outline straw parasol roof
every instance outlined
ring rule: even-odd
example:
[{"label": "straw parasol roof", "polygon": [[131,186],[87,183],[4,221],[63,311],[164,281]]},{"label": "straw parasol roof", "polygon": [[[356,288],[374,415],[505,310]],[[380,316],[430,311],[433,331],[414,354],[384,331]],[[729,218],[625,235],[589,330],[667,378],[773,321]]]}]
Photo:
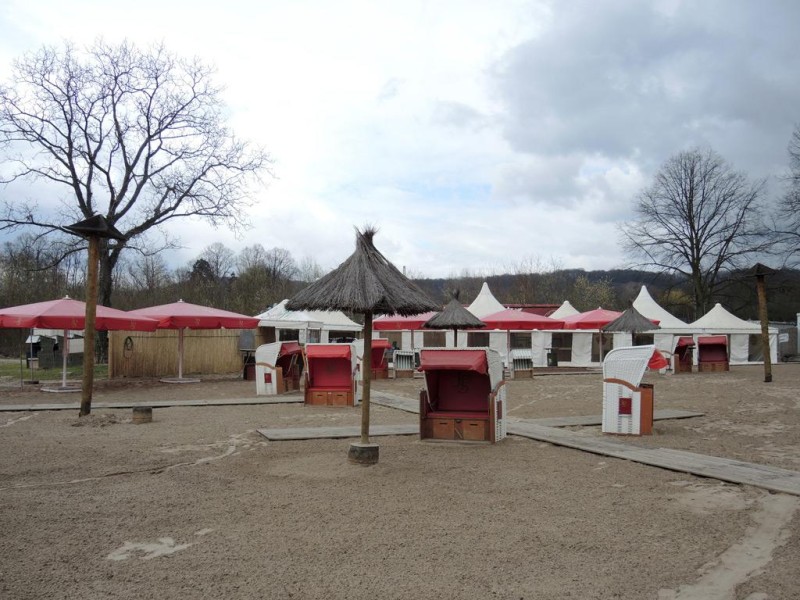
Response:
[{"label": "straw parasol roof", "polygon": [[372,241],[377,229],[368,225],[363,231],[356,230],[356,248],[353,254],[333,271],[299,292],[286,303],[287,310],[342,310],[364,314],[364,334],[362,419],[360,444],[351,444],[349,455],[350,461],[362,464],[375,464],[378,460],[378,446],[369,442],[369,421],[372,321],[373,314],[395,314],[408,316],[438,309],[439,305],[433,301],[417,286],[407,278],[376,249]]},{"label": "straw parasol roof", "polygon": [[436,314],[423,324],[423,328],[432,329],[452,329],[454,333],[454,342],[457,346],[457,341],[458,329],[485,328],[486,324],[474,315],[461,304],[458,299],[459,292],[455,291],[451,300],[442,311]]},{"label": "straw parasol roof", "polygon": [[434,302],[417,286],[407,278],[374,247],[373,240],[376,230],[370,226],[361,231],[356,230],[356,248],[354,253],[333,271],[297,293],[286,305],[287,310],[341,310],[356,313],[412,315],[439,309],[439,305]]},{"label": "straw parasol roof", "polygon": [[616,319],[605,325],[601,329],[607,332],[626,332],[635,333],[655,330],[660,328],[656,321],[646,318],[632,306],[627,309]]},{"label": "straw parasol roof", "polygon": [[475,316],[462,305],[458,299],[458,293],[455,293],[450,302],[439,312],[422,325],[424,328],[435,329],[448,329],[481,328],[486,327],[485,323]]}]

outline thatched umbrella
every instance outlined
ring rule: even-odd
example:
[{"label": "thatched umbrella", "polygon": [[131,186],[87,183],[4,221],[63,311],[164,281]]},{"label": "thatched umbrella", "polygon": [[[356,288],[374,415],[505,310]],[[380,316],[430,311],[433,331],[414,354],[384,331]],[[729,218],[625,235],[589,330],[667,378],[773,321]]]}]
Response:
[{"label": "thatched umbrella", "polygon": [[376,230],[372,227],[366,227],[363,232],[356,229],[356,248],[353,254],[334,270],[296,294],[286,305],[287,310],[339,310],[364,314],[364,340],[362,418],[360,444],[351,444],[349,456],[351,461],[366,464],[374,464],[378,459],[378,446],[369,444],[369,425],[372,319],[375,314],[412,315],[440,308],[422,290],[408,279],[375,248],[373,241]]},{"label": "thatched umbrella", "polygon": [[644,316],[632,306],[627,309],[616,319],[601,327],[601,330],[607,332],[624,332],[635,333],[654,330],[660,328],[657,321],[650,320]]},{"label": "thatched umbrella", "polygon": [[460,291],[456,290],[453,294],[451,301],[445,306],[443,310],[432,317],[422,325],[423,328],[432,329],[452,329],[454,333],[454,346],[457,347],[457,333],[458,329],[473,328],[483,328],[487,325],[461,305],[458,299]]},{"label": "thatched umbrella", "polygon": [[600,328],[601,342],[600,346],[601,360],[602,363],[602,336],[603,332],[625,332],[633,334],[645,331],[655,330],[660,328],[658,321],[651,320],[645,317],[637,310],[632,305],[618,317]]}]

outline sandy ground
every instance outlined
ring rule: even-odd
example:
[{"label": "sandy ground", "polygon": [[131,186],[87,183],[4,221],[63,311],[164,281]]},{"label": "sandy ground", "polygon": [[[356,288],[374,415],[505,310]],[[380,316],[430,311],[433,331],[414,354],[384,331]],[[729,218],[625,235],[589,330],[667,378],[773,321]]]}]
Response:
[{"label": "sandy ground", "polygon": [[[267,442],[256,428],[359,424],[361,410],[279,405],[155,409],[153,424],[133,425],[130,410],[98,410],[80,420],[76,411],[0,413],[0,598],[160,598],[415,598],[769,600],[800,598],[800,498],[704,479],[514,437],[494,446],[419,442],[414,436],[380,438],[381,462],[369,468],[347,464],[347,440]],[[706,412],[702,418],[656,423],[654,436],[624,439],[631,443],[679,448],[800,470],[800,365],[775,365],[773,384],[764,384],[761,368],[739,367],[729,373],[647,377],[655,387],[656,408],[679,408]],[[510,417],[521,418],[600,414],[601,375],[549,376],[507,383]],[[255,383],[216,378],[192,385],[170,385],[149,381],[97,382],[94,402],[255,397]],[[55,395],[17,386],[0,388],[0,404],[79,401],[79,395]],[[372,424],[414,423],[415,415],[373,406]],[[377,381],[374,388],[414,397],[421,380]],[[586,435],[602,435],[597,428],[583,427]]]}]

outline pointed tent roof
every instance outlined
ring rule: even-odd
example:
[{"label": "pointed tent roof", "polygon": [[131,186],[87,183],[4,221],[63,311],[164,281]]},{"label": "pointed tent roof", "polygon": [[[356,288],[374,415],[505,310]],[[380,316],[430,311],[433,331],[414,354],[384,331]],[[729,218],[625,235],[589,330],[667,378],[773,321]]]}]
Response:
[{"label": "pointed tent roof", "polygon": [[637,310],[645,317],[651,319],[658,320],[662,329],[684,329],[688,328],[688,324],[674,316],[656,302],[649,293],[645,285],[643,285],[637,297],[633,302],[632,306]]},{"label": "pointed tent roof", "polygon": [[565,300],[561,305],[561,306],[548,316],[553,319],[562,319],[566,317],[577,315],[580,311],[574,308],[568,300]]},{"label": "pointed tent roof", "polygon": [[481,328],[486,327],[486,324],[461,305],[456,296],[449,302],[442,311],[436,314],[426,322],[422,327],[430,329],[452,329]]},{"label": "pointed tent roof", "polygon": [[373,240],[376,230],[368,227],[362,232],[356,229],[356,248],[353,254],[334,270],[296,294],[285,306],[290,310],[341,310],[357,313],[412,315],[432,310],[438,310],[439,305],[431,300],[420,288],[406,277],[374,247]]},{"label": "pointed tent roof", "polygon": [[660,328],[658,324],[644,316],[631,306],[627,309],[616,319],[601,328],[605,332],[624,332],[635,333],[655,330]]},{"label": "pointed tent roof", "polygon": [[719,302],[708,313],[690,325],[691,329],[701,329],[721,333],[726,332],[761,333],[761,328],[760,324],[749,322],[741,319],[730,313]]},{"label": "pointed tent roof", "polygon": [[503,305],[494,297],[489,288],[488,283],[484,282],[480,291],[476,298],[466,309],[479,319],[506,309],[507,308]]}]

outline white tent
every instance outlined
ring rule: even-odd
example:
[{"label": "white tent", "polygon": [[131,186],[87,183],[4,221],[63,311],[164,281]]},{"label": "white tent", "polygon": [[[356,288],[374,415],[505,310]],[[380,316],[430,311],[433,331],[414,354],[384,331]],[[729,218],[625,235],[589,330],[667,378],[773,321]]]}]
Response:
[{"label": "white tent", "polygon": [[665,330],[674,329],[685,331],[688,329],[688,324],[674,316],[658,304],[649,293],[645,285],[643,285],[637,297],[633,302],[633,307],[646,318],[659,321],[660,328]]},{"label": "white tent", "polygon": [[632,304],[635,309],[648,319],[659,321],[659,329],[652,331],[654,338],[653,342],[658,350],[668,353],[673,353],[679,337],[683,335],[689,335],[694,331],[688,324],[671,314],[654,300],[645,286],[642,286],[639,294]]},{"label": "white tent", "polygon": [[[340,311],[291,311],[286,309],[287,298],[268,310],[256,316],[259,320],[259,327],[273,327],[277,329],[285,329],[300,330],[300,343],[307,343],[315,339],[325,343],[329,341],[329,332],[334,331],[343,331],[356,333],[362,330],[363,326],[353,321]],[[308,333],[316,331],[320,333]]]},{"label": "white tent", "polygon": [[576,315],[581,312],[574,308],[568,300],[565,300],[558,309],[555,310],[552,314],[548,315],[550,318],[557,319],[562,319],[566,317]]},{"label": "white tent", "polygon": [[480,318],[505,310],[506,307],[499,302],[493,295],[490,290],[488,284],[484,282],[478,295],[472,303],[466,309],[477,317]]},{"label": "white tent", "polygon": [[[723,334],[729,336],[729,359],[731,365],[740,364],[750,364],[764,362],[760,352],[761,346],[761,324],[743,320],[728,312],[721,304],[717,303],[712,310],[702,317],[688,326],[695,335],[706,335]],[[770,357],[773,363],[777,361],[778,333],[777,329],[769,328]]]}]

